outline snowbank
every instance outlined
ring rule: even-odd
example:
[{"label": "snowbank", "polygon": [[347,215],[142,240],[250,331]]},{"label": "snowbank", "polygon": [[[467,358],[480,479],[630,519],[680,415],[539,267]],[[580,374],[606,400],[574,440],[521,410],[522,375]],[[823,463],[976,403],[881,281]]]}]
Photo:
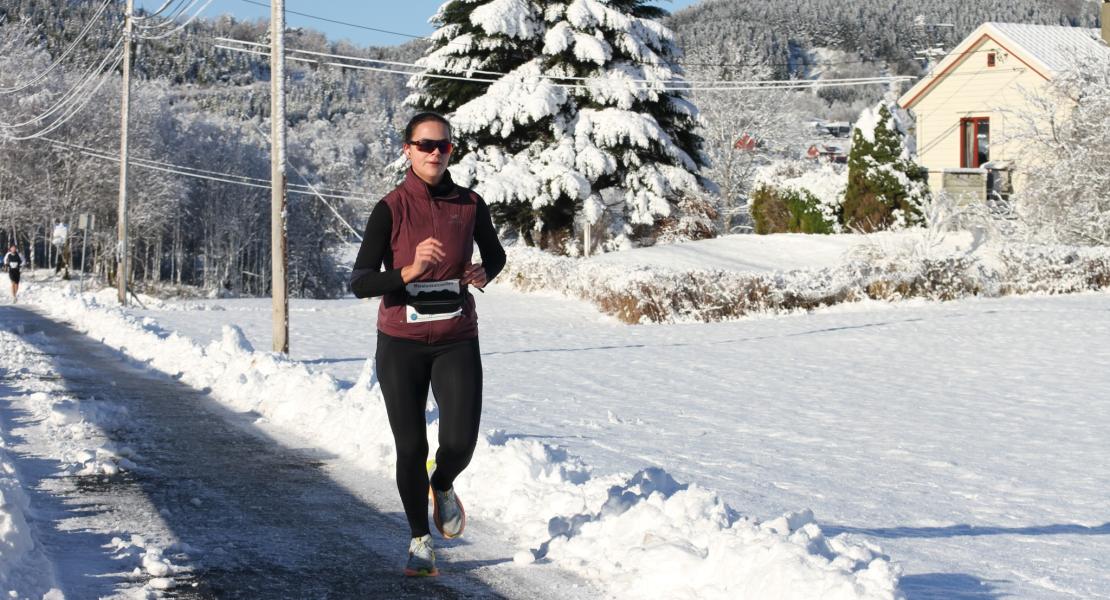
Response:
[{"label": "snowbank", "polygon": [[[29,507],[29,501],[24,491],[14,464],[0,442],[0,588],[13,598],[41,597],[46,598],[61,598],[54,587],[52,571],[31,533],[26,517]],[[44,595],[43,589],[48,590]]]},{"label": "snowbank", "polygon": [[[0,430],[0,593],[12,598],[42,598],[46,600],[60,600],[62,596],[56,585],[53,569],[37,543],[28,524],[26,515],[31,507],[14,462],[8,454],[8,431]],[[34,355],[38,353],[15,333],[0,330],[0,355],[5,357],[4,365],[0,365],[0,379],[13,380],[22,372],[26,372],[35,361]]]},{"label": "snowbank", "polygon": [[[874,546],[842,536],[826,538],[807,510],[763,523],[741,517],[710,490],[678,483],[661,469],[649,469],[633,474],[599,474],[558,447],[495,430],[480,438],[473,464],[455,484],[473,517],[502,525],[516,547],[512,560],[519,565],[547,560],[597,582],[617,598],[902,599],[898,590],[899,570]],[[44,309],[85,329],[89,335],[197,388],[210,388],[216,399],[239,411],[255,411],[266,419],[388,478],[392,476],[395,457],[390,430],[370,359],[353,387],[345,389],[334,378],[279,355],[254,350],[237,326],[225,326],[222,339],[203,347],[177,334],[164,332],[156,323],[98,303],[95,298],[53,288],[32,289],[27,297]],[[429,411],[429,439],[435,448],[436,411]]]}]

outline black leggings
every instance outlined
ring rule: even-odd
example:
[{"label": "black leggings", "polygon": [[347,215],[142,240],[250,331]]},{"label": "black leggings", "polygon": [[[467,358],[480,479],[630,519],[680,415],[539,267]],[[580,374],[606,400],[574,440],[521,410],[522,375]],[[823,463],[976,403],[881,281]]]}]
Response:
[{"label": "black leggings", "polygon": [[481,413],[482,371],[478,339],[433,345],[391,337],[378,332],[376,369],[397,451],[396,477],[398,488],[413,537],[428,535],[428,479],[426,468],[428,449],[425,409],[430,385],[439,409],[439,448],[435,456],[436,465],[431,484],[437,490],[444,491],[451,488],[455,479],[469,464],[477,441]]}]

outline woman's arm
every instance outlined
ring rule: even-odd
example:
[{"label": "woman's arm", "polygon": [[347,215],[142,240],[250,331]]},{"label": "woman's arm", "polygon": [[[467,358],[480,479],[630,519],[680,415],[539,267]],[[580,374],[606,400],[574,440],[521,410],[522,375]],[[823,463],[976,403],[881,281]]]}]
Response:
[{"label": "woman's arm", "polygon": [[378,296],[402,289],[404,285],[400,267],[381,272],[383,262],[392,263],[392,254],[390,244],[392,229],[392,216],[388,205],[383,201],[379,201],[371,212],[350,279],[350,288],[356,297],[363,298]]},{"label": "woman's arm", "polygon": [[475,228],[475,240],[477,244],[482,258],[482,262],[486,275],[486,283],[496,277],[506,264],[506,255],[493,224],[489,208],[480,197],[478,201]]}]

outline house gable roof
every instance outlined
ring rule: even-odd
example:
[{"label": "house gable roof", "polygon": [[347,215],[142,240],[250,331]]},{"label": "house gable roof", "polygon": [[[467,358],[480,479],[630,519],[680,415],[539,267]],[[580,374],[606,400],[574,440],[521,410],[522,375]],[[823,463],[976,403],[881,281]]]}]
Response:
[{"label": "house gable roof", "polygon": [[964,61],[985,40],[989,39],[1001,46],[1042,77],[1046,79],[1075,65],[1081,56],[1104,56],[1110,61],[1110,46],[1101,40],[1099,30],[1071,27],[988,22],[982,25],[969,35],[928,74],[919,81],[899,99],[899,105],[904,108],[910,108],[944,79],[947,73]]}]

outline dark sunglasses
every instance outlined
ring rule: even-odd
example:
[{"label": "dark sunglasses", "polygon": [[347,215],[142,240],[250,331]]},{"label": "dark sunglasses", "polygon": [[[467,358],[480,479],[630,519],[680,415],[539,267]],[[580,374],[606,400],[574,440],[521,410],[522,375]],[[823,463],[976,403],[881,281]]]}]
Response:
[{"label": "dark sunglasses", "polygon": [[454,145],[451,141],[445,140],[431,140],[423,139],[408,142],[410,145],[414,146],[424,153],[431,153],[437,149],[443,154],[449,154],[453,149]]}]

